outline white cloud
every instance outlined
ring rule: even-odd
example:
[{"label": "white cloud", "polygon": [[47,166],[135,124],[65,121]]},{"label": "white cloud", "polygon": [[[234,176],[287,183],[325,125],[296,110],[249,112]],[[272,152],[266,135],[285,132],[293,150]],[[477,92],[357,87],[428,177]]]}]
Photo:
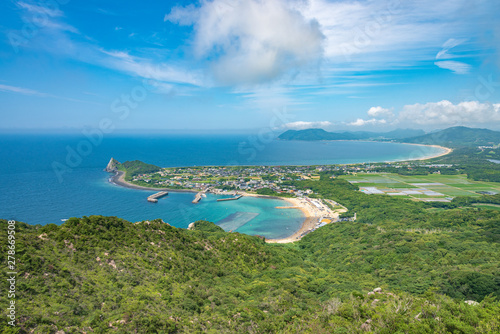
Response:
[{"label": "white cloud", "polygon": [[[465,74],[469,73],[472,67],[466,63],[457,61],[449,60],[444,60],[442,61],[436,61],[434,64],[439,67],[445,69],[451,70],[457,74]],[[438,52],[436,56],[436,60],[443,59],[449,59],[456,58],[456,56],[452,54],[448,53],[448,51],[465,42],[465,40],[457,40],[452,38],[446,41],[443,45],[442,50]]]},{"label": "white cloud", "polygon": [[290,129],[299,130],[307,129],[312,128],[322,128],[331,126],[332,124],[331,122],[327,121],[308,122],[304,121],[295,121],[297,122],[293,122],[285,124],[285,127]]},{"label": "white cloud", "polygon": [[[376,59],[387,64],[398,60],[406,62],[415,60],[415,55],[421,55],[427,52],[422,46],[427,48],[440,47],[443,40],[452,33],[457,36],[471,32],[466,30],[469,26],[465,25],[464,21],[473,20],[479,11],[475,12],[464,18],[460,13],[468,3],[464,0],[451,0],[438,3],[432,0],[408,1],[344,1],[310,0],[301,3],[300,9],[307,19],[316,19],[319,23],[326,38],[325,43],[325,53],[326,57],[340,61],[353,60],[364,62],[363,58],[354,56],[366,54],[376,55],[381,52],[383,57]],[[369,62],[374,65],[374,57],[369,57]]]},{"label": "white cloud", "polygon": [[4,92],[20,94],[29,96],[33,96],[45,98],[53,98],[70,101],[75,102],[95,104],[98,104],[93,102],[76,99],[49,94],[30,89],[21,87],[6,85],[0,84],[0,92]]},{"label": "white cloud", "polygon": [[38,92],[38,91],[33,90],[25,88],[13,86],[5,85],[0,84],[0,91],[16,93],[33,96],[47,96],[47,94]]},{"label": "white cloud", "polygon": [[462,102],[454,104],[446,100],[438,102],[432,102],[424,104],[405,105],[399,115],[399,121],[402,123],[408,123],[422,125],[448,126],[464,124],[476,124],[496,122],[500,121],[500,104],[481,103],[477,101]]},{"label": "white cloud", "polygon": [[456,61],[452,61],[448,60],[449,61],[440,61],[433,63],[436,65],[441,68],[450,70],[458,74],[466,74],[470,72],[471,66],[465,63]]},{"label": "white cloud", "polygon": [[200,7],[189,6],[184,8],[175,8],[164,18],[169,22],[187,25],[193,25],[195,34],[193,44],[195,54],[200,58],[211,59],[210,67],[216,79],[224,84],[251,85],[275,80],[288,75],[294,75],[304,67],[317,64],[322,55],[322,42],[324,37],[317,22],[313,19],[307,19],[297,10],[291,8],[290,3],[283,0],[269,0],[265,1],[251,0],[241,0],[229,2],[222,0],[202,1]]},{"label": "white cloud", "polygon": [[378,106],[376,107],[372,107],[367,111],[368,116],[375,118],[386,117],[391,117],[393,116],[393,112],[392,114],[391,110]]},{"label": "white cloud", "polygon": [[[57,7],[59,7],[56,2],[51,2],[56,5],[54,6],[56,7],[51,8],[44,6],[37,5],[31,4],[24,2],[20,1],[16,3],[20,7],[32,13],[38,14],[41,15],[47,15],[53,17],[58,17],[63,16],[63,12]],[[51,3],[47,2],[45,3],[48,5]]]},{"label": "white cloud", "polygon": [[378,125],[388,124],[388,119],[392,119],[394,116],[393,112],[389,109],[384,108],[380,106],[375,106],[377,107],[372,107],[367,111],[367,115],[372,118],[368,119],[358,118],[354,121],[346,124],[346,125],[361,127],[361,126]]},{"label": "white cloud", "polygon": [[451,38],[444,43],[443,46],[442,50],[438,52],[437,56],[436,54],[436,59],[447,59],[454,58],[455,56],[451,54],[448,53],[449,50],[465,42],[467,40],[459,40]]},{"label": "white cloud", "polygon": [[149,79],[156,82],[147,83],[151,86],[158,87],[157,92],[172,92],[168,90],[169,84],[184,84],[198,86],[204,85],[202,75],[197,72],[175,64],[163,62],[131,55],[127,52],[110,50],[106,50],[100,47],[91,39],[80,35],[76,36],[69,33],[79,33],[76,28],[63,21],[64,13],[58,8],[53,9],[31,5],[20,2],[18,4],[23,11],[21,15],[28,17],[35,13],[48,11],[50,18],[44,19],[42,24],[37,24],[41,29],[37,31],[37,38],[30,41],[29,48],[38,48],[51,53],[55,53],[59,57],[67,57],[88,63],[119,71],[143,79]]},{"label": "white cloud", "polygon": [[385,124],[388,122],[384,119],[376,119],[374,118],[366,120],[359,118],[356,121],[348,123],[348,125],[355,126],[375,125]]},{"label": "white cloud", "polygon": [[100,49],[101,53],[109,57],[98,56],[95,60],[102,65],[128,73],[142,78],[156,80],[161,82],[165,82],[183,84],[188,84],[198,86],[202,85],[202,80],[200,76],[192,72],[183,70],[163,63],[155,64],[148,60],[132,56],[126,52],[118,51],[108,51]]}]

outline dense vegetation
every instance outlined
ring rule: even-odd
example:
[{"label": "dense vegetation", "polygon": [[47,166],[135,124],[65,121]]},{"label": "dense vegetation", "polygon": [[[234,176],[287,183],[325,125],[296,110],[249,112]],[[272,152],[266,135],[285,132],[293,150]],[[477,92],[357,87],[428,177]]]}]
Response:
[{"label": "dense vegetation", "polygon": [[[94,332],[145,333],[206,332],[211,333],[357,333],[369,330],[375,333],[495,333],[500,332],[500,211],[475,208],[471,203],[458,200],[453,206],[417,202],[386,196],[366,195],[344,180],[333,179],[323,173],[320,180],[292,181],[301,188],[314,190],[317,196],[334,199],[358,214],[358,221],[330,224],[309,234],[297,243],[284,245],[266,244],[261,238],[225,232],[209,222],[201,221],[194,224],[194,230],[185,230],[172,227],[158,220],[133,224],[118,218],[97,216],[70,219],[62,225],[31,226],[18,222],[17,237],[18,305],[17,333],[54,333],[61,329],[68,333]],[[2,261],[6,260],[6,233],[0,233]],[[5,307],[2,307],[1,325],[7,334],[12,328],[6,324]],[[0,295],[0,304],[7,305],[6,295]],[[376,287],[382,287],[382,293],[369,293]],[[475,300],[479,305],[469,305],[463,300]],[[6,232],[6,221],[0,221],[0,227]],[[497,196],[486,197],[497,203]]]},{"label": "dense vegetation", "polygon": [[280,135],[278,138],[284,140],[302,140],[306,141],[327,140],[364,140],[368,139],[377,140],[384,140],[391,139],[406,143],[412,143],[432,145],[439,145],[456,148],[465,147],[473,147],[489,145],[497,145],[500,141],[500,132],[486,129],[469,128],[461,126],[457,126],[426,134],[422,130],[406,129],[400,129],[389,132],[382,133],[368,132],[328,132],[322,129],[288,130]]},{"label": "dense vegetation", "polygon": [[469,147],[489,145],[497,145],[500,141],[500,132],[486,129],[469,128],[461,126],[457,126],[424,135],[411,138],[406,138],[402,140],[402,142],[435,145],[440,145],[448,147]]},{"label": "dense vegetation", "polygon": [[294,195],[289,193],[280,193],[273,190],[269,188],[259,188],[261,189],[257,189],[256,193],[260,195],[272,196],[281,197],[294,197]]},{"label": "dense vegetation", "polygon": [[422,130],[406,129],[399,129],[388,132],[381,133],[364,131],[328,132],[322,129],[307,129],[303,130],[288,130],[280,135],[278,138],[282,140],[301,140],[305,141],[328,140],[355,140],[378,139],[396,139],[405,138],[423,135],[426,133]]},{"label": "dense vegetation", "polygon": [[153,173],[160,171],[161,169],[160,167],[150,164],[148,164],[138,160],[132,161],[127,161],[119,165],[118,169],[122,171],[126,171],[125,180],[131,180],[135,176],[142,174],[146,174]]},{"label": "dense vegetation", "polygon": [[477,181],[500,182],[500,164],[489,161],[490,160],[500,160],[500,148],[492,149],[482,149],[471,147],[462,147],[456,149],[450,154],[430,160],[434,163],[445,164],[454,164],[449,170],[455,170],[459,173],[466,173],[470,179]]}]

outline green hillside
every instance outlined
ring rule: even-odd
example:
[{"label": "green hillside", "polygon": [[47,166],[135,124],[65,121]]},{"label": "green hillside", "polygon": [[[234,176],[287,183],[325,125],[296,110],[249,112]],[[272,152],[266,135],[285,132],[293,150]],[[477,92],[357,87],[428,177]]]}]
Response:
[{"label": "green hillside", "polygon": [[284,140],[301,140],[306,141],[329,140],[351,140],[358,139],[354,135],[347,133],[338,133],[328,132],[322,129],[307,129],[305,130],[288,130],[280,135],[277,139]]},{"label": "green hillside", "polygon": [[463,147],[491,145],[496,145],[500,144],[500,132],[486,129],[469,128],[460,126],[461,127],[454,127],[426,134],[421,130],[407,129],[399,129],[384,133],[370,132],[328,132],[322,129],[289,130],[281,134],[277,139],[286,140],[301,140],[306,141],[329,140],[386,140],[391,139],[406,143],[414,143],[432,145],[440,145],[448,147]]},{"label": "green hillside", "polygon": [[500,144],[500,132],[486,129],[469,128],[467,127],[460,126],[458,127],[454,127],[417,137],[403,139],[402,142],[435,145],[440,145],[448,147],[481,146],[488,145],[496,145]]},{"label": "green hillside", "polygon": [[153,173],[161,170],[161,168],[155,165],[149,164],[143,162],[138,160],[132,161],[126,161],[123,163],[118,165],[118,169],[126,172],[126,180],[131,180],[135,176],[142,174]]},{"label": "green hillside", "polygon": [[360,131],[348,132],[350,131],[342,132],[328,132],[322,129],[306,129],[304,130],[288,130],[280,135],[277,139],[284,140],[299,140],[306,141],[329,140],[356,140],[379,139],[396,139],[405,138],[411,136],[417,136],[425,134],[425,132],[421,130],[407,129],[398,129],[388,132],[376,132]]},{"label": "green hillside", "polygon": [[[360,333],[368,329],[375,333],[497,333],[500,329],[500,227],[500,211],[477,208],[466,202],[452,203],[446,208],[431,210],[434,204],[416,202],[385,196],[367,196],[344,180],[331,179],[324,173],[319,181],[293,181],[303,189],[313,189],[318,196],[336,200],[358,214],[358,221],[329,224],[308,235],[297,243],[284,245],[266,244],[262,238],[224,232],[209,222],[196,222],[193,230],[175,228],[158,220],[133,224],[115,217],[95,216],[71,219],[61,225],[34,226],[18,223],[16,232],[17,284],[17,321],[19,333],[55,333],[61,330],[67,333],[187,333],[196,332],[219,333]],[[7,233],[1,233],[0,239],[2,262],[6,263]],[[13,332],[7,322],[6,309],[2,308],[0,327],[6,333]],[[6,293],[0,299],[1,305],[7,305]],[[0,226],[6,232],[7,222],[1,219]],[[465,300],[478,301],[478,305],[465,304]],[[370,293],[377,287],[382,287],[382,293]],[[7,281],[2,279],[3,288],[7,288]]]}]

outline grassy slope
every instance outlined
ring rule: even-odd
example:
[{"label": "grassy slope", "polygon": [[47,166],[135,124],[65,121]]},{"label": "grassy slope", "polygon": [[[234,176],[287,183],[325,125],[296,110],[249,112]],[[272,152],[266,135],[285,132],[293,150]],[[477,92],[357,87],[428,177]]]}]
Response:
[{"label": "grassy slope", "polygon": [[[450,291],[461,290],[477,300],[483,299],[485,289],[494,289],[494,273],[498,273],[498,245],[481,236],[482,230],[466,235],[455,231],[429,234],[394,230],[388,231],[361,223],[347,223],[331,225],[311,234],[298,244],[281,246],[265,244],[261,239],[234,233],[224,233],[206,223],[196,225],[203,231],[190,231],[171,227],[161,222],[133,224],[117,218],[94,216],[81,219],[72,218],[61,226],[49,225],[44,227],[19,224],[17,236],[18,282],[18,313],[21,332],[52,333],[61,328],[67,333],[84,331],[130,333],[210,332],[215,333],[251,332],[256,333],[285,332],[356,333],[369,318],[372,330],[382,333],[407,332],[443,332],[457,330],[461,333],[493,332],[499,329],[500,304],[488,296],[476,308],[435,293],[447,291],[451,283]],[[471,277],[483,285],[472,288],[457,274],[479,273],[481,277]],[[367,295],[368,291],[379,286],[397,293],[393,296],[385,294]],[[0,243],[5,246],[6,240],[2,233]],[[1,295],[1,304],[6,305],[5,295]],[[1,221],[2,230],[6,230],[6,221]]]}]

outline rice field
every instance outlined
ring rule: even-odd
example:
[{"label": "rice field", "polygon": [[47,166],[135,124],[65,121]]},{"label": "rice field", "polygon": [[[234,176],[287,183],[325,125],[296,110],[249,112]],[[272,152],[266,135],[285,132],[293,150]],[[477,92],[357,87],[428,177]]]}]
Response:
[{"label": "rice field", "polygon": [[344,175],[339,177],[359,186],[362,192],[369,194],[385,194],[395,196],[412,198],[418,200],[434,200],[445,201],[457,196],[481,196],[482,194],[477,192],[487,192],[500,193],[500,183],[475,181],[468,180],[466,175],[447,175],[433,174],[421,176],[407,176],[389,173],[359,173],[355,175]]}]

